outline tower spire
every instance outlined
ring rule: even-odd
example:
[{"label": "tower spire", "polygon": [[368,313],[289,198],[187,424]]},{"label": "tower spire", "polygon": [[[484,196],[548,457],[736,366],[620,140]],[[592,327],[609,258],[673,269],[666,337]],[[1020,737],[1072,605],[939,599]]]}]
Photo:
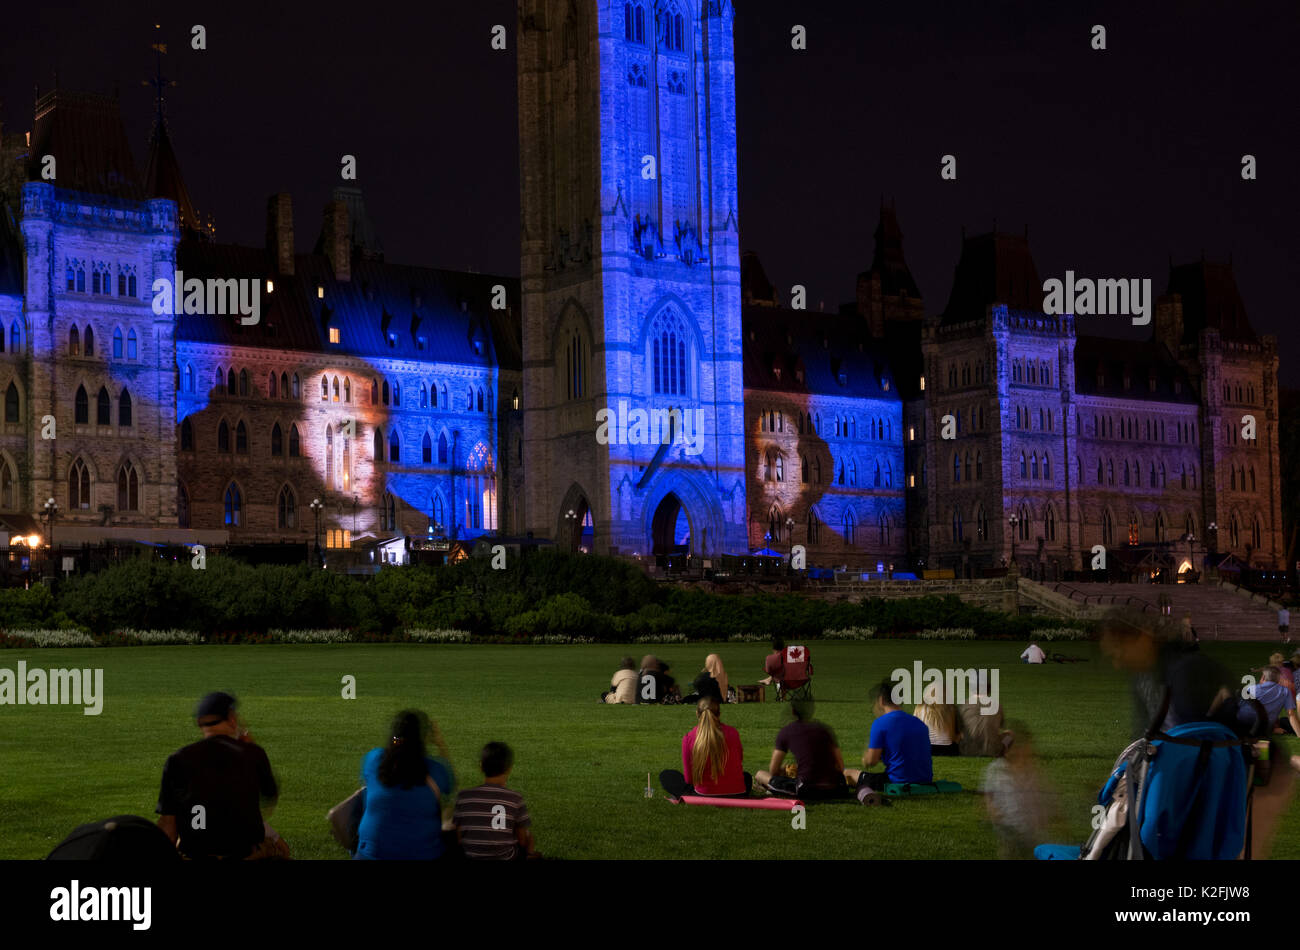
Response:
[{"label": "tower spire", "polygon": [[[155,51],[156,67],[154,77],[144,81],[144,85],[153,86],[155,91],[156,109],[154,128],[154,136],[159,134],[165,122],[165,114],[164,105],[166,88],[175,86],[176,82],[164,76],[162,70],[162,57],[167,51],[167,45],[159,39],[150,45],[151,49]],[[156,23],[154,27],[156,31],[161,29],[161,25]]]}]

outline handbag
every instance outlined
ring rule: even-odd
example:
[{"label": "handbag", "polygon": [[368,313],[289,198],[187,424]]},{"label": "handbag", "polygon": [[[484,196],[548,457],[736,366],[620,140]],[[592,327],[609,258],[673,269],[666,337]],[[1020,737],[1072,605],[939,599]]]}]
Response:
[{"label": "handbag", "polygon": [[359,828],[365,808],[365,787],[363,786],[328,811],[327,818],[331,827],[331,833],[335,840],[352,854],[357,851],[359,840]]}]

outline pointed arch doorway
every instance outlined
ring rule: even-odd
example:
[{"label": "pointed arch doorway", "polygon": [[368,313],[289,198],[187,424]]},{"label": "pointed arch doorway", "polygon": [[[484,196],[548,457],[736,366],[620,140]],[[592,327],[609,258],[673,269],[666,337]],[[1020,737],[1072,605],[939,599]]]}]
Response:
[{"label": "pointed arch doorway", "polygon": [[690,554],[692,539],[692,526],[688,511],[675,493],[670,492],[663,497],[656,510],[652,522],[652,551],[653,555]]}]

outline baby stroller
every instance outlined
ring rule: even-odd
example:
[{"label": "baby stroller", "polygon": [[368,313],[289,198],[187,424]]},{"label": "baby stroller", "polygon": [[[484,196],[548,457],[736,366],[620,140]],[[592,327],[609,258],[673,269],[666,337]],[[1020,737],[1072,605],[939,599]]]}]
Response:
[{"label": "baby stroller", "polygon": [[[1097,800],[1103,811],[1095,816],[1093,833],[1082,847],[1048,844],[1035,847],[1034,856],[1041,860],[1231,860],[1251,856],[1251,806],[1256,759],[1252,736],[1268,726],[1261,709],[1237,720],[1237,705],[1221,721],[1186,722],[1163,732],[1159,727],[1168,711],[1169,693],[1150,729],[1121,753]],[[1237,722],[1249,722],[1247,727],[1234,727]]]}]

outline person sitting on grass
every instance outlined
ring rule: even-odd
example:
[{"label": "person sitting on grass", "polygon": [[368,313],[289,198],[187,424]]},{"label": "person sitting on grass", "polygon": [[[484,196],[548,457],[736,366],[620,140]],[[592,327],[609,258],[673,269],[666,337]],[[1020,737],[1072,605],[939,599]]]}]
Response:
[{"label": "person sitting on grass", "polygon": [[[852,793],[845,780],[842,754],[833,731],[823,723],[813,719],[814,703],[810,700],[794,700],[790,706],[794,719],[778,732],[769,768],[755,773],[755,784],[775,794],[811,800],[845,797]],[[791,778],[783,773],[782,764],[787,752],[794,755],[797,766],[797,777]]]},{"label": "person sitting on grass", "polygon": [[[192,859],[288,859],[289,847],[264,820],[278,800],[278,787],[265,752],[253,740],[236,711],[236,697],[223,692],[213,692],[200,699],[193,716],[204,738],[172,754],[165,762],[157,805],[158,825],[184,857]],[[202,823],[194,820],[202,814]]]},{"label": "person sitting on grass", "polygon": [[[922,721],[901,709],[893,699],[893,681],[887,678],[873,688],[870,693],[875,714],[863,760],[864,769],[845,769],[845,778],[857,788],[859,801],[865,804],[873,794],[883,791],[886,784],[930,784],[933,780],[929,731]],[[865,771],[879,764],[886,766],[882,772]]]},{"label": "person sitting on grass", "polygon": [[623,658],[619,668],[613,675],[611,682],[611,688],[602,694],[601,699],[604,704],[635,704],[638,684],[638,677],[635,660],[628,656]]},{"label": "person sitting on grass", "polygon": [[457,798],[453,818],[458,841],[466,857],[473,860],[510,860],[541,857],[535,850],[529,813],[520,793],[507,787],[506,783],[513,768],[514,756],[509,746],[501,742],[488,742],[481,751],[480,762],[485,780],[482,785],[462,791]]},{"label": "person sitting on grass", "polygon": [[1020,658],[1024,662],[1030,664],[1043,664],[1047,654],[1035,643],[1030,643],[1028,647],[1022,653]]},{"label": "person sitting on grass", "polygon": [[1017,741],[991,762],[985,771],[983,782],[984,800],[988,815],[999,841],[999,856],[1005,859],[1022,859],[1032,857],[1035,844],[1041,840],[1047,826],[1045,796],[1033,759],[1031,735],[1023,725],[1016,728]]},{"label": "person sitting on grass", "polygon": [[764,663],[764,670],[768,675],[759,682],[765,685],[776,685],[778,699],[804,687],[809,683],[813,671],[808,648],[802,645],[786,645],[782,637],[773,637],[772,644],[773,652],[766,657]]},{"label": "person sitting on grass", "polygon": [[683,737],[681,744],[682,771],[666,770],[660,773],[660,784],[671,797],[680,798],[685,795],[747,797],[752,789],[753,776],[743,770],[743,749],[738,730],[720,721],[720,704],[715,696],[701,698],[697,705],[697,725]]},{"label": "person sitting on grass", "polygon": [[366,788],[365,805],[358,832],[358,847],[354,858],[360,860],[434,860],[443,856],[441,807],[453,787],[453,776],[446,765],[426,754],[426,738],[432,739],[446,756],[445,743],[438,728],[421,711],[407,710],[398,714],[392,722],[387,743],[366,753],[361,765],[361,777]]},{"label": "person sitting on grass", "polygon": [[673,678],[667,674],[669,665],[652,654],[644,656],[641,662],[637,701],[642,704],[668,703],[680,701],[680,692]]},{"label": "person sitting on grass", "polygon": [[[1296,699],[1283,684],[1277,666],[1264,667],[1260,675],[1259,683],[1246,689],[1246,699],[1257,699],[1265,708],[1269,723],[1273,725],[1273,732],[1278,733],[1289,731],[1300,736],[1300,720],[1297,716]],[[1278,724],[1284,709],[1286,713],[1286,720],[1284,724]]]},{"label": "person sitting on grass", "polygon": [[954,704],[922,704],[915,705],[913,714],[925,724],[929,732],[931,756],[956,756],[960,754],[959,744],[961,736],[957,726],[957,712]]}]

